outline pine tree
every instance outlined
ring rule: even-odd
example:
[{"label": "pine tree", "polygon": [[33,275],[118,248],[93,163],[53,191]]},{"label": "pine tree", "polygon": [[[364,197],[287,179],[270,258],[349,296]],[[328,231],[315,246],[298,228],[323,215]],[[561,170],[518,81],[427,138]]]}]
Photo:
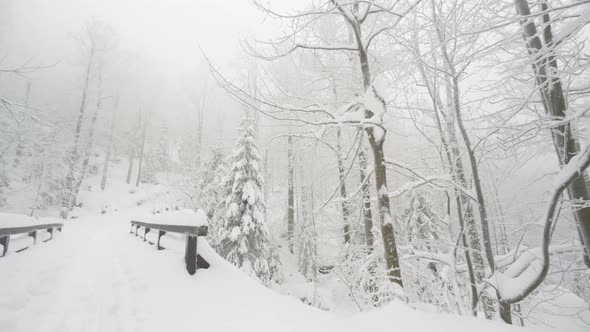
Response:
[{"label": "pine tree", "polygon": [[210,160],[205,163],[203,172],[200,176],[201,180],[198,186],[200,191],[200,201],[201,207],[206,213],[209,219],[210,230],[212,234],[217,234],[218,228],[222,218],[222,205],[224,204],[223,195],[223,178],[227,171],[226,166],[225,158],[220,148],[214,148],[212,150]]},{"label": "pine tree", "polygon": [[[141,139],[149,141],[141,144],[146,144],[146,158],[145,165],[141,171],[141,182],[152,183],[157,183],[158,181],[157,174],[161,172],[166,172],[170,170],[170,142],[168,132],[168,127],[164,121],[159,128],[159,133],[156,138],[157,139],[152,140],[147,137]],[[142,135],[148,135],[145,131]]]},{"label": "pine tree", "polygon": [[[424,195],[418,192],[413,192],[410,202],[410,207],[405,210],[402,219],[404,227],[405,239],[412,249],[419,252],[423,252],[436,255],[441,253],[444,249],[441,242],[442,236],[447,233],[443,228],[444,224],[443,220],[434,212],[430,202]],[[413,279],[413,283],[416,289],[416,294],[420,301],[436,303],[440,306],[445,307],[447,295],[445,290],[449,287],[445,282],[448,272],[446,267],[432,261],[424,260],[419,260],[417,263],[415,276]]]},{"label": "pine tree", "polygon": [[232,157],[232,165],[229,173],[224,180],[224,192],[226,213],[218,231],[218,250],[223,257],[246,272],[260,279],[265,285],[269,285],[271,281],[281,282],[282,277],[279,271],[280,263],[276,254],[271,245],[269,235],[265,221],[265,211],[263,190],[263,179],[260,167],[261,161],[255,141],[254,119],[246,113],[242,121],[239,136],[236,140]]},{"label": "pine tree", "polygon": [[168,127],[164,122],[160,127],[159,139],[157,144],[155,147],[155,171],[165,172],[169,170],[170,166],[170,143]]},{"label": "pine tree", "polygon": [[433,252],[437,252],[441,251],[433,247],[433,241],[439,240],[442,234],[446,233],[443,228],[443,220],[433,211],[430,202],[421,193],[413,192],[409,208],[405,210],[403,217],[402,216],[405,231],[406,241],[418,250]]}]

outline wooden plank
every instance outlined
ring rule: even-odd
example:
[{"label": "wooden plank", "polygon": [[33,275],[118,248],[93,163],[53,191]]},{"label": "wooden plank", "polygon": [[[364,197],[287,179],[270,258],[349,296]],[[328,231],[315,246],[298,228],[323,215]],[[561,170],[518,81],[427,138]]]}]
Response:
[{"label": "wooden plank", "polygon": [[2,236],[16,234],[31,233],[40,230],[51,228],[57,228],[60,232],[63,225],[64,224],[41,224],[43,225],[38,225],[22,227],[18,227],[0,228],[0,237]]},{"label": "wooden plank", "polygon": [[0,244],[2,244],[4,249],[3,248],[3,252],[2,256],[3,258],[6,254],[7,253],[10,241],[10,236],[8,235],[4,235],[6,236],[0,236]]},{"label": "wooden plank", "polygon": [[161,237],[166,234],[166,232],[161,230],[159,230],[158,233],[157,246],[157,250],[162,250],[165,248],[160,245]]},{"label": "wooden plank", "polygon": [[153,229],[164,230],[162,231],[184,234],[196,236],[206,236],[208,233],[208,226],[195,226],[173,225],[156,224],[150,223],[146,223],[138,221],[131,221],[131,223],[137,226]]},{"label": "wooden plank", "polygon": [[33,237],[34,240],[33,245],[35,245],[37,241],[37,230],[33,230],[35,231],[29,232],[29,236],[32,237]]},{"label": "wooden plank", "polygon": [[158,230],[158,235],[156,247],[158,251],[165,248],[160,245],[161,237],[168,232],[175,233],[186,234],[185,261],[187,272],[193,276],[198,268],[207,268],[211,265],[197,253],[197,244],[198,236],[206,236],[208,232],[208,226],[194,226],[174,225],[170,225],[147,223],[131,220],[131,233],[133,233],[133,226],[135,226],[135,234],[138,235],[138,229],[143,226],[145,229],[143,236],[145,243],[146,239],[146,234],[153,230]]}]

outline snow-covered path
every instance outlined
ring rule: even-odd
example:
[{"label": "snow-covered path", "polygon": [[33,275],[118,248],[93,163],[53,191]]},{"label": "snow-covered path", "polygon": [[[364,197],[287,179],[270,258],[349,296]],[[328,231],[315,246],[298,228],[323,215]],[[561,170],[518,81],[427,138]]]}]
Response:
[{"label": "snow-covered path", "polygon": [[121,322],[134,322],[136,306],[133,302],[136,282],[132,282],[131,266],[124,266],[133,260],[133,245],[121,248],[120,244],[131,242],[129,237],[122,239],[126,234],[118,228],[116,223],[100,221],[90,226],[91,221],[69,223],[62,234],[58,234],[55,240],[38,245],[24,252],[8,256],[0,268],[4,272],[2,279],[2,296],[0,300],[0,317],[9,319],[0,323],[1,331],[76,331],[83,327],[83,331],[132,331],[134,326]]},{"label": "snow-covered path", "polygon": [[382,329],[387,326],[407,327],[409,331],[502,331],[510,328],[498,323],[418,312],[398,303],[384,309],[351,317],[336,316],[302,304],[297,299],[280,295],[260,285],[218,257],[202,240],[199,244],[199,250],[213,266],[208,270],[200,270],[193,277],[187,274],[184,267],[181,239],[163,238],[163,243],[169,250],[160,251],[129,234],[129,216],[110,214],[68,222],[62,233],[49,243],[41,243],[26,251],[0,259],[0,331],[53,331],[57,332],[80,331],[192,331],[200,330],[223,331],[355,331]]}]

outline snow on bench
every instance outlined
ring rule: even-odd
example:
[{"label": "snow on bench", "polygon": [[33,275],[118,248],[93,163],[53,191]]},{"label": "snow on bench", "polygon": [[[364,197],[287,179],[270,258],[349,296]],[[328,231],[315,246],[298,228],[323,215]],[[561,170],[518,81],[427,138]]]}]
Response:
[{"label": "snow on bench", "polygon": [[[45,243],[53,238],[53,230],[56,229],[61,232],[63,225],[57,218],[47,218],[37,219],[37,218],[20,214],[4,213],[0,213],[0,248],[3,258],[7,253],[10,245],[11,235],[27,234],[27,238],[33,238],[32,242],[24,240],[18,247],[17,252],[23,251],[32,245],[36,244],[38,231],[42,230],[46,230],[49,235],[48,239],[44,240]],[[22,240],[24,239],[16,237],[17,240]]]},{"label": "snow on bench", "polygon": [[168,232],[182,234],[186,235],[186,243],[185,258],[186,268],[189,274],[194,275],[198,268],[209,268],[209,263],[202,258],[197,252],[197,240],[199,236],[206,236],[208,232],[208,218],[203,210],[181,210],[147,216],[141,221],[131,220],[131,226],[130,233],[138,236],[138,230],[142,227],[144,228],[143,241],[146,242],[146,235],[152,230],[158,230],[156,245],[157,250],[166,249],[160,245],[161,237]]}]

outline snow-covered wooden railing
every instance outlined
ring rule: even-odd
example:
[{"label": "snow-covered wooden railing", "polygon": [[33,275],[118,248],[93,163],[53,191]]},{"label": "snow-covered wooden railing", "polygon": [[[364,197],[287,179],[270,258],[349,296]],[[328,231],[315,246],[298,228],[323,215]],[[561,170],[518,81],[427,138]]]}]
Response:
[{"label": "snow-covered wooden railing", "polygon": [[[160,243],[162,236],[169,232],[186,235],[185,258],[186,268],[189,274],[194,275],[198,268],[208,268],[210,264],[197,253],[197,240],[199,236],[206,236],[208,233],[207,218],[200,210],[196,212],[187,210],[177,211],[167,214],[159,215],[149,218],[151,222],[144,222],[132,220],[131,225],[130,233],[138,236],[142,235],[137,232],[143,227],[143,240],[147,242],[146,235],[152,231],[158,231],[156,245],[157,250],[161,250],[165,249]],[[171,224],[171,222],[176,222],[179,224]]]},{"label": "snow-covered wooden railing", "polygon": [[[50,238],[44,241],[47,242],[53,238],[53,234],[54,228],[61,232],[63,224],[59,223],[52,223],[50,224],[43,224],[27,226],[17,227],[12,227],[0,228],[0,243],[3,247],[2,253],[2,257],[4,257],[8,251],[10,240],[11,235],[23,234],[28,233],[29,236],[33,238],[33,244],[35,244],[37,240],[37,232],[41,230],[46,230],[50,234]],[[23,250],[27,248],[21,249]]]}]

